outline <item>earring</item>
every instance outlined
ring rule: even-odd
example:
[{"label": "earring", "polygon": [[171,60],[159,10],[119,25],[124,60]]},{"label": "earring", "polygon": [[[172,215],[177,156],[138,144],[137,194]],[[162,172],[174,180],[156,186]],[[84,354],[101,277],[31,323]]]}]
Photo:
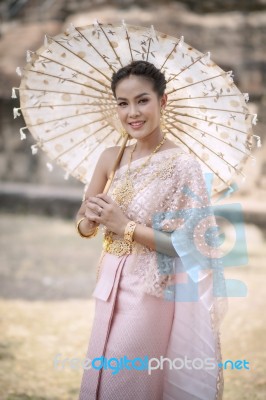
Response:
[{"label": "earring", "polygon": [[166,127],[164,114],[164,110],[162,108],[160,111],[161,115],[160,122],[160,127],[162,132],[164,131]]}]

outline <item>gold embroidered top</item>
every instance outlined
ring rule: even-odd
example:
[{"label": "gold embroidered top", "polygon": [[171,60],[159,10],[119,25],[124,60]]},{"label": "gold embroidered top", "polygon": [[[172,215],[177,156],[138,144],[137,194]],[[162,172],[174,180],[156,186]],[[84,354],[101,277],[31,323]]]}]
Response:
[{"label": "gold embroidered top", "polygon": [[[205,235],[207,231],[217,225],[213,214],[204,214],[204,209],[209,209],[210,201],[204,177],[199,162],[191,155],[177,148],[157,152],[145,168],[138,174],[133,174],[143,162],[143,158],[133,161],[131,165],[133,188],[130,187],[129,195],[123,183],[127,165],[120,167],[116,172],[108,194],[117,202],[129,219],[157,230],[171,233],[171,240],[178,254],[175,258],[163,255],[134,241],[131,251],[134,257],[130,265],[129,273],[137,274],[143,291],[148,294],[159,297],[164,297],[171,286],[178,292],[184,287],[182,279],[183,270],[181,264],[185,265],[187,257],[192,256],[191,260],[198,262],[193,253],[193,246],[197,247],[204,256],[204,262],[208,268],[199,271],[197,277],[193,276],[193,267],[198,264],[192,263],[191,275],[186,271],[185,283],[190,278],[198,280],[199,300],[180,302],[174,297],[176,303],[173,324],[173,339],[169,343],[178,343],[178,352],[182,346],[182,337],[185,331],[192,332],[188,334],[193,340],[193,344],[190,348],[193,354],[195,346],[209,335],[211,339],[207,350],[212,349],[217,360],[221,361],[221,354],[219,338],[219,326],[227,310],[227,299],[213,295],[214,278],[212,269],[219,258],[218,250],[209,246]],[[220,369],[216,379],[217,390],[216,399],[218,400],[223,383],[222,369]],[[186,224],[191,227],[185,235],[178,233],[183,231]],[[112,240],[123,240],[123,237],[113,234]],[[223,272],[221,272],[220,290],[224,285]],[[188,284],[184,291],[190,290]],[[215,273],[219,272],[218,268]]]},{"label": "gold embroidered top", "polygon": [[[160,224],[154,225],[154,217],[164,213],[183,209],[187,209],[186,222],[190,217],[190,210],[210,204],[204,177],[199,163],[194,156],[179,148],[172,148],[155,153],[148,165],[138,174],[134,176],[134,171],[144,162],[143,157],[131,162],[131,175],[134,188],[134,196],[123,202],[124,194],[120,189],[123,182],[127,165],[117,168],[109,193],[113,200],[117,202],[129,219],[146,226],[170,233],[182,228],[185,221],[181,219],[161,219]],[[137,274],[143,286],[144,292],[163,298],[165,287],[170,285],[174,272],[174,257],[164,255],[133,241],[132,252],[136,256],[132,266],[131,273]],[[206,230],[206,224],[197,227],[197,234],[193,239],[203,250],[204,246],[201,229]],[[112,233],[112,240],[124,240],[121,236]],[[207,224],[214,225],[216,220],[211,219]],[[158,255],[160,259],[160,271],[158,267]],[[191,220],[193,217],[193,211],[191,211]],[[107,230],[106,237],[110,234]],[[206,252],[210,251],[207,247]]]}]

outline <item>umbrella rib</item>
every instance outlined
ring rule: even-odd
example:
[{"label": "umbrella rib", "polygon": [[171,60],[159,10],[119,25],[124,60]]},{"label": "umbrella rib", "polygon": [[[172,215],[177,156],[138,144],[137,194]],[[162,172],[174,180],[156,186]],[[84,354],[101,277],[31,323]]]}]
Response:
[{"label": "umbrella rib", "polygon": [[[41,143],[47,143],[54,140],[66,135],[67,135],[78,130],[88,126],[89,125],[91,125],[87,123],[85,124],[84,124],[78,127],[74,128],[70,130],[57,135],[58,136],[55,136],[51,138],[45,140],[41,139]],[[107,126],[109,125],[105,125],[105,127]],[[28,127],[30,127],[29,125]]]},{"label": "umbrella rib", "polygon": [[181,37],[178,42],[174,44],[174,46],[172,50],[170,52],[166,58],[164,62],[160,68],[161,71],[163,67],[164,68],[165,65],[172,54],[173,53],[180,42],[181,41]]},{"label": "umbrella rib", "polygon": [[[23,110],[34,109],[46,108],[61,107],[80,106],[102,106],[105,104],[101,103],[73,103],[69,104],[52,104],[44,105],[42,104],[35,106],[22,107],[20,108],[23,112]],[[88,111],[89,115],[91,113],[99,113],[98,109],[97,111]],[[110,111],[110,109],[107,109],[103,111]],[[77,115],[79,115],[78,113]]]},{"label": "umbrella rib", "polygon": [[90,88],[91,89],[101,93],[106,94],[106,91],[100,90],[102,89],[97,89],[92,86],[88,85],[83,83],[77,82],[71,79],[68,79],[62,78],[58,76],[46,73],[40,71],[30,70],[30,69],[26,71],[29,72],[31,72],[42,75],[55,78],[61,80],[73,83],[77,85],[81,85],[81,86]]},{"label": "umbrella rib", "polygon": [[132,52],[132,49],[130,41],[130,37],[129,35],[125,24],[123,24],[124,30],[125,28],[127,42],[128,42],[130,53],[132,62],[134,60]]},{"label": "umbrella rib", "polygon": [[[101,127],[90,135],[87,136],[78,142],[73,144],[72,146],[65,150],[60,154],[56,156],[53,160],[55,161],[57,160],[65,154],[71,152],[74,148],[78,146],[84,142],[86,142],[90,137],[94,135],[98,132],[106,127],[106,126],[102,127]],[[108,125],[107,126],[108,128]]]},{"label": "umbrella rib", "polygon": [[197,120],[210,123],[226,128],[230,129],[235,131],[246,135],[246,132],[240,130],[236,128],[231,127],[223,124],[208,120],[209,119],[203,119],[192,115],[184,114],[177,112],[173,111],[169,111],[169,113],[185,117],[189,117]]},{"label": "umbrella rib", "polygon": [[150,47],[152,38],[151,35],[150,35],[148,39],[148,47],[146,55],[146,60],[147,62],[149,57],[150,51]]},{"label": "umbrella rib", "polygon": [[[223,109],[213,108],[206,107],[206,110],[219,111],[231,113],[235,113],[245,115],[254,115],[250,113],[246,113],[242,111],[236,111]],[[194,106],[182,105],[179,105],[175,106],[171,106],[169,107],[182,108],[198,109],[202,109],[204,107],[200,106]]]},{"label": "umbrella rib", "polygon": [[116,145],[117,145],[121,142],[122,138],[122,136],[120,135],[117,140],[115,144]]},{"label": "umbrella rib", "polygon": [[[113,72],[115,72],[112,65],[110,64],[109,63],[95,47],[83,34],[79,31],[77,27],[75,27],[75,29],[87,42],[94,50],[104,61]],[[101,71],[94,67],[94,68],[104,76],[111,82],[111,81],[110,77],[108,77],[103,73]]]},{"label": "umbrella rib", "polygon": [[197,84],[201,83],[218,78],[224,75],[225,75],[229,74],[226,72],[222,72],[224,73],[208,78],[207,78],[203,80],[198,81],[187,85],[176,89],[174,89],[171,91],[167,93],[169,95],[175,92],[186,88]]},{"label": "umbrella rib", "polygon": [[[44,89],[28,88],[19,88],[19,90],[34,91],[44,92],[51,93],[67,94],[81,96],[96,98],[98,99],[101,98],[101,97],[90,94],[78,93],[73,92],[57,91]],[[107,98],[104,99],[107,100]]]},{"label": "umbrella rib", "polygon": [[[200,141],[189,133],[184,130],[180,128],[177,128],[180,131],[187,135],[191,138],[195,140],[201,145],[202,145],[206,148],[216,156],[220,158],[222,160],[229,166],[233,168],[235,171],[235,168],[231,163],[226,160],[221,156],[218,154],[204,143]],[[168,122],[172,127],[176,128],[174,124],[172,123],[168,120]],[[208,165],[207,163],[204,164]],[[198,157],[201,159],[199,156]],[[204,160],[203,162],[205,162]]]},{"label": "umbrella rib", "polygon": [[[79,58],[81,60],[95,70],[103,76],[109,81],[111,81],[109,77],[106,75],[100,70],[90,63],[79,56],[74,52],[65,46],[60,42],[51,37],[48,38],[51,39],[60,46],[71,53],[72,54]],[[94,50],[96,50],[92,44],[86,39],[84,35],[80,33],[76,27],[75,26],[75,30],[77,30],[82,37],[92,46]],[[107,65],[109,65],[108,62]]]},{"label": "umbrella rib", "polygon": [[[60,91],[56,91],[44,89],[28,88],[18,88],[18,90],[27,90],[44,92],[51,93],[55,93],[70,94],[79,96],[92,97],[98,98],[100,97],[91,94],[87,95],[89,94],[70,92]],[[203,96],[193,97],[181,98],[177,99],[169,100],[167,104],[167,107],[175,107],[170,104],[178,101],[187,100],[199,99],[204,98],[202,99],[211,98],[215,98],[218,96],[214,95],[212,96]],[[242,95],[238,94],[233,94],[229,95],[219,95],[219,97],[239,97]]]},{"label": "umbrella rib", "polygon": [[200,99],[204,99],[222,97],[240,97],[241,95],[242,94],[238,94],[234,93],[236,94],[223,94],[208,96],[204,96],[190,97],[174,99],[169,101],[167,105],[167,106],[171,104],[169,103],[174,103],[179,101],[182,100],[187,100]]},{"label": "umbrella rib", "polygon": [[[202,158],[190,147],[178,136],[167,128],[169,133],[173,135],[174,136],[186,146],[189,150],[189,151],[193,152],[195,156],[201,160],[207,167],[209,169],[217,176],[218,176],[220,180],[222,180],[225,185],[228,186],[227,182],[222,178],[217,173],[206,161],[202,160]],[[187,132],[180,130],[181,131],[186,134],[186,133]],[[171,125],[172,125],[172,123],[168,123]]]},{"label": "umbrella rib", "polygon": [[[42,125],[53,122],[60,121],[62,120],[62,117],[59,118],[47,121],[44,121],[37,124],[29,125],[29,127],[35,127],[41,125]],[[64,120],[67,119],[75,117],[85,116],[84,115],[90,114],[90,112],[85,112],[85,113],[74,115],[66,116],[65,115]],[[92,123],[98,122],[103,120],[105,118],[103,118],[93,121],[89,122]]]},{"label": "umbrella rib", "polygon": [[[114,132],[116,132],[114,128],[112,128],[112,130],[98,143],[97,144],[94,149],[90,150],[90,151],[86,156],[78,165],[73,171],[71,171],[72,174],[74,170],[75,172],[75,170],[84,160],[88,158],[88,157],[99,145],[100,144],[105,141],[108,136]],[[116,146],[119,143],[122,138],[123,137],[119,136],[117,141],[116,142]],[[98,131],[94,132],[95,133],[102,129],[106,127],[103,127],[98,130]],[[111,128],[110,125],[109,128]]]},{"label": "umbrella rib", "polygon": [[[174,133],[167,128],[168,132],[178,139],[181,142],[187,147],[190,152],[194,153],[194,155],[202,161],[207,167],[208,168],[216,175],[216,173],[210,165],[203,160],[201,158],[187,143]],[[219,176],[219,177],[227,186],[227,183]]]},{"label": "umbrella rib", "polygon": [[109,44],[119,63],[121,67],[123,66],[121,62],[120,58],[116,52],[113,46],[112,45],[112,44],[106,33],[102,27],[100,23],[99,26],[104,35],[108,42],[108,44]]},{"label": "umbrella rib", "polygon": [[79,74],[84,76],[105,87],[105,88],[109,88],[104,83],[94,78],[93,77],[71,67],[60,62],[50,58],[42,55],[40,53],[39,57],[41,57],[54,63],[71,70]]},{"label": "umbrella rib", "polygon": [[[236,147],[234,147],[230,144],[224,140],[216,136],[211,134],[208,132],[206,132],[199,128],[182,121],[177,119],[176,121],[182,124],[187,125],[187,126],[192,128],[202,133],[214,138],[227,145],[230,147],[232,147],[236,150],[237,150],[243,154],[247,155],[249,154],[240,149]],[[177,126],[176,129],[179,129]],[[201,142],[200,142],[200,143],[204,144]]]},{"label": "umbrella rib", "polygon": [[203,59],[206,55],[207,54],[203,54],[203,55],[199,57],[195,60],[189,65],[187,66],[178,73],[176,74],[168,80],[167,79],[167,83],[168,83],[174,79],[188,69],[195,64]]},{"label": "umbrella rib", "polygon": [[[101,141],[97,143],[95,147],[89,151],[86,155],[75,167],[70,173],[71,174],[73,174],[76,169],[79,168],[80,165],[89,157],[91,153],[95,151],[95,150],[101,143],[105,141],[107,137],[111,135],[115,130],[112,127],[112,130],[108,133],[107,134]],[[109,127],[111,128],[110,125]]]}]

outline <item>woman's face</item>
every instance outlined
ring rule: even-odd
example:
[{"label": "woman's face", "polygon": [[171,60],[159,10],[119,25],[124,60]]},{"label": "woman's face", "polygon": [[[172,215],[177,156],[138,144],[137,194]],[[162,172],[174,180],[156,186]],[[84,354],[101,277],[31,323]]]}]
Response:
[{"label": "woman's face", "polygon": [[166,94],[160,99],[157,94],[153,89],[152,82],[140,76],[130,75],[130,76],[121,80],[116,87],[117,112],[123,126],[130,136],[137,139],[141,139],[155,132],[160,134],[160,119],[161,115],[160,112],[161,108],[165,106],[166,102]]}]

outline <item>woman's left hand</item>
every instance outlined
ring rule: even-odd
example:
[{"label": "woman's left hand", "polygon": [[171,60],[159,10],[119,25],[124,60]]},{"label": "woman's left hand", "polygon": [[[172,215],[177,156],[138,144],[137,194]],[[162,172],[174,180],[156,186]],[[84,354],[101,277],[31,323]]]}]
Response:
[{"label": "woman's left hand", "polygon": [[87,200],[87,206],[92,210],[95,215],[91,215],[90,220],[105,225],[108,230],[113,232],[119,235],[123,236],[126,225],[130,220],[125,215],[119,206],[106,194],[102,193],[94,197],[89,197]]}]

